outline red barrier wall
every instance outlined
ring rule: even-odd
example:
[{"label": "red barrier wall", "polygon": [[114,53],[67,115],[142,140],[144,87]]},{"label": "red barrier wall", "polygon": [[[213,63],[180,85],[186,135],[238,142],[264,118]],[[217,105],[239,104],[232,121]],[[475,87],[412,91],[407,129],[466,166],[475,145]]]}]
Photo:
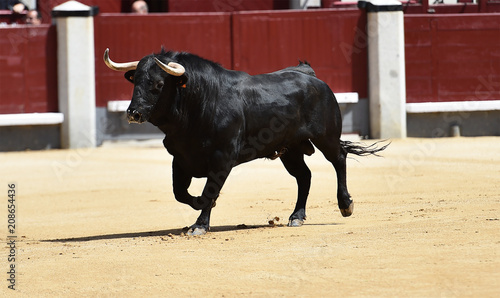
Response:
[{"label": "red barrier wall", "polygon": [[[220,63],[225,67],[245,71],[253,74],[269,72],[297,64],[299,59],[310,61],[318,77],[328,83],[334,92],[358,92],[361,98],[367,98],[367,43],[365,14],[356,10],[268,11],[264,12],[152,14],[145,16],[125,14],[100,14],[94,18],[96,62],[96,89],[97,105],[103,107],[111,100],[127,100],[131,97],[132,85],[123,78],[123,74],[108,69],[101,60],[105,48],[110,48],[112,59],[118,62],[137,60],[150,53],[159,51],[162,44],[167,49],[191,52]],[[405,15],[407,102],[474,100],[500,100],[500,14],[461,14],[457,15]],[[0,28],[0,113],[57,112],[57,64],[56,27],[48,25],[34,27],[21,26]]]},{"label": "red barrier wall", "polygon": [[429,102],[484,100],[500,100],[500,14],[462,14],[458,15],[405,15],[406,86],[407,102]]},{"label": "red barrier wall", "polygon": [[[131,15],[126,18],[117,14],[103,14],[95,18],[96,75],[97,106],[105,106],[109,100],[130,100],[132,89],[130,83],[124,80],[123,74],[109,70],[104,64],[100,56],[106,48],[110,48],[110,56],[116,62],[137,60],[150,53],[159,51],[161,45],[174,50],[187,51],[218,62],[227,68],[241,70],[254,74],[269,72],[297,64],[299,59],[310,61],[318,77],[330,85],[335,92],[358,92],[361,97],[367,97],[367,70],[365,18],[359,10],[343,11],[328,10],[330,11],[299,11],[236,13],[232,15],[233,29],[231,33],[231,14],[187,14],[168,14],[143,16]],[[127,43],[134,46],[127,47]]]},{"label": "red barrier wall", "polygon": [[315,70],[317,76],[328,84],[334,92],[358,92],[361,97],[367,97],[367,43],[365,30],[366,24],[366,16],[359,9],[353,10],[323,10],[266,12],[266,13],[249,12],[235,13],[233,17],[233,65],[234,69],[246,71],[252,74],[269,72],[293,65],[297,65],[298,60],[307,60]]},{"label": "red barrier wall", "polygon": [[34,27],[22,26],[0,28],[0,113],[4,114],[13,113],[58,112],[57,87],[57,61],[56,30],[55,26],[43,25]]},{"label": "red barrier wall", "polygon": [[195,14],[171,14],[135,15],[109,14],[101,14],[96,17],[94,22],[95,30],[96,74],[96,96],[97,106],[106,106],[108,100],[130,100],[132,93],[132,85],[124,79],[123,74],[109,69],[103,64],[102,56],[106,48],[110,48],[110,58],[114,61],[119,62],[139,60],[146,55],[160,51],[162,45],[168,50],[184,51],[191,52],[203,57],[220,63],[227,68],[231,68],[231,15],[227,13]]}]

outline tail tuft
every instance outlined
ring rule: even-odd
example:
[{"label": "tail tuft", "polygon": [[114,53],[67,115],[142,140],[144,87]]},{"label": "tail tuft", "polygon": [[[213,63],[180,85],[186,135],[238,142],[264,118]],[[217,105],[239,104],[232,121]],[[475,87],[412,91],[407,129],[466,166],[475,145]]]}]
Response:
[{"label": "tail tuft", "polygon": [[348,153],[354,154],[360,156],[365,156],[370,155],[381,156],[377,154],[377,153],[386,149],[388,145],[389,146],[391,142],[388,143],[381,147],[377,147],[377,144],[388,141],[386,140],[379,141],[367,146],[363,144],[355,142],[345,141],[340,140],[340,143],[344,150]]}]

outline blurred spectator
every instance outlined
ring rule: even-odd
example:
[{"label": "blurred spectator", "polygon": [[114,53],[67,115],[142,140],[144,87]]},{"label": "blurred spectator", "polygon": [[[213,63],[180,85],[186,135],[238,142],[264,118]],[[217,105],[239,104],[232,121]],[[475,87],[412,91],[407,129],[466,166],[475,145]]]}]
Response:
[{"label": "blurred spectator", "polygon": [[132,4],[131,11],[132,13],[143,14],[147,14],[148,12],[148,6],[146,2],[141,0],[137,1],[134,1]]},{"label": "blurred spectator", "polygon": [[27,8],[21,1],[15,0],[0,0],[0,10],[10,10],[14,13],[19,14]]},{"label": "blurred spectator", "polygon": [[42,23],[42,18],[40,13],[36,10],[29,10],[26,15],[25,19],[25,23],[29,25],[41,25]]}]

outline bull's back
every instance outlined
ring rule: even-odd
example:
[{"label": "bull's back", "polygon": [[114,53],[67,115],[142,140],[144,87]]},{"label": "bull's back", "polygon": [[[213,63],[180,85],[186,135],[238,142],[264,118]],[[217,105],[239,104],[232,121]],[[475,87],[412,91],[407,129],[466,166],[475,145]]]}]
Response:
[{"label": "bull's back", "polygon": [[338,108],[334,95],[326,83],[310,75],[301,72],[284,70],[273,73],[249,77],[238,86],[238,90],[244,103],[245,124],[244,145],[244,150],[258,152],[258,157],[265,157],[280,149],[325,133],[327,126],[335,125],[331,119],[335,118]]},{"label": "bull's back", "polygon": [[[327,84],[313,76],[303,73],[295,71],[283,71],[275,72],[275,73],[259,75],[251,77],[249,82],[246,82],[243,86],[243,97],[246,107],[246,116],[260,118],[273,119],[273,117],[291,119],[298,121],[303,123],[313,121],[312,116],[322,118],[327,116],[329,111],[335,110],[338,105],[332,91]],[[328,112],[327,114],[319,113],[322,111]]]}]

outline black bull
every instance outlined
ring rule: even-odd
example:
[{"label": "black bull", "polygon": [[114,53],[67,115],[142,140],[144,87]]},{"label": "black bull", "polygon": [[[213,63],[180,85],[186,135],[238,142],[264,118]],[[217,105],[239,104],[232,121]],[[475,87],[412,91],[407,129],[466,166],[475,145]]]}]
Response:
[{"label": "black bull", "polygon": [[[334,166],[337,176],[337,198],[341,213],[345,218],[353,213],[353,203],[346,187],[346,157],[348,153],[359,155],[375,154],[386,147],[367,147],[340,140],[342,124],[340,109],[333,93],[327,84],[316,78],[313,69],[306,63],[271,73],[252,76],[243,72],[228,70],[215,63],[189,53],[163,52],[146,56],[139,61],[124,63],[116,63],[110,60],[107,49],[103,58],[110,69],[126,72],[125,77],[134,84],[133,96],[127,112],[129,122],[140,123],[149,121],[165,133],[164,146],[173,157],[173,191],[176,199],[202,212],[190,230],[191,234],[202,234],[209,230],[210,213],[232,168],[239,164],[259,158],[280,158],[286,169],[298,182],[298,194],[295,209],[289,219],[289,226],[301,226],[306,217],[306,202],[310,187],[311,173],[304,161],[304,154],[310,155],[314,153],[313,143]],[[193,177],[208,177],[202,195],[196,198],[187,192]]]}]

